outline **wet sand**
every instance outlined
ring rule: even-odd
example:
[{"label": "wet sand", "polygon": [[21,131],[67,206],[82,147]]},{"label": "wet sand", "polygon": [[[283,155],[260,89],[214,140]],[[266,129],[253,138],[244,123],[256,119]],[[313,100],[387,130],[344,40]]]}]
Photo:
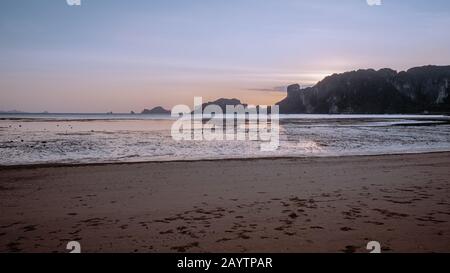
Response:
[{"label": "wet sand", "polygon": [[80,241],[83,252],[368,252],[365,248],[368,241],[380,241],[383,252],[450,252],[450,153],[320,158],[296,158],[117,164],[74,166],[51,166],[0,168],[0,252],[67,252],[66,243],[73,240]]}]

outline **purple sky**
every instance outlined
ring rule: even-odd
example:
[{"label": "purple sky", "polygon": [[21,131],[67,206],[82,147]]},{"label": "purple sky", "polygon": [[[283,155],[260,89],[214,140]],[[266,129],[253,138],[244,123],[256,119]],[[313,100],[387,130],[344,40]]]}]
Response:
[{"label": "purple sky", "polygon": [[223,97],[236,97],[253,104],[272,104],[284,96],[282,87],[292,83],[311,85],[329,74],[362,68],[379,68],[388,67],[398,70],[429,64],[450,65],[450,1],[384,0],[381,6],[368,6],[365,0],[310,0],[306,1],[292,0],[165,0],[161,1],[83,0],[80,7],[69,7],[64,0],[2,0],[0,12],[0,110],[11,110],[65,112],[127,112],[159,105],[169,108],[180,103],[192,105],[194,96],[203,96],[205,101]]}]

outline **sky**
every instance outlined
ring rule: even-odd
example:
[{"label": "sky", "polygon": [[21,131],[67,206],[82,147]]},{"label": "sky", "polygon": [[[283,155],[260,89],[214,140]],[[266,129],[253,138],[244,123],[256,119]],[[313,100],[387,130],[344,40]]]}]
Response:
[{"label": "sky", "polygon": [[369,6],[366,0],[159,0],[81,0],[81,6],[69,6],[65,0],[1,0],[0,5],[0,110],[18,110],[34,112],[129,112],[160,105],[170,109],[175,104],[193,105],[193,96],[202,96],[205,102],[222,97],[237,98],[248,104],[273,104],[285,96],[285,86],[294,83],[309,87],[329,74],[364,68],[380,69],[386,67],[401,70],[428,64],[450,65],[450,0],[383,0],[379,6]]}]

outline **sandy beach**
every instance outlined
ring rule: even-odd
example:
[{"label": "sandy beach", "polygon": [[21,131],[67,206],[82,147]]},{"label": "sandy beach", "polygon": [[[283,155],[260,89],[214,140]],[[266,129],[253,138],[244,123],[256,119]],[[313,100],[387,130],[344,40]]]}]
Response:
[{"label": "sandy beach", "polygon": [[369,240],[379,241],[384,252],[450,252],[450,153],[431,153],[399,155],[231,160],[91,165],[75,166],[4,167],[0,169],[0,252],[67,252],[66,243],[73,240],[80,241],[83,252],[367,252],[365,246]]}]

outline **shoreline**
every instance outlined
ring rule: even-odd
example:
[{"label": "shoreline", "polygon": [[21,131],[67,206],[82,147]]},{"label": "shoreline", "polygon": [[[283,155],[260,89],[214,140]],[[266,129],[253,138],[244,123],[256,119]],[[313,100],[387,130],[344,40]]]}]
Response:
[{"label": "shoreline", "polygon": [[156,164],[165,163],[179,163],[202,162],[238,161],[267,160],[281,160],[304,159],[331,158],[329,159],[368,157],[398,156],[409,155],[445,154],[450,154],[450,148],[449,150],[439,151],[411,152],[406,152],[400,153],[400,152],[380,154],[365,154],[353,155],[309,156],[283,156],[253,157],[231,158],[194,159],[189,159],[181,160],[183,159],[169,160],[158,160],[132,161],[130,162],[122,161],[83,163],[46,163],[28,164],[6,165],[0,165],[0,170],[18,170],[29,169],[52,168],[79,167],[99,166],[120,165],[134,165],[154,163]]},{"label": "shoreline", "polygon": [[450,152],[437,153],[340,157],[290,158],[271,160],[264,159],[124,164],[113,164],[1,170],[0,175],[0,203],[2,210],[0,221],[0,252],[66,252],[66,243],[75,240],[81,243],[83,252],[240,252],[245,253],[258,252],[281,253],[304,252],[367,252],[365,248],[368,241],[380,241],[383,252],[450,252],[450,183],[449,179]]},{"label": "shoreline", "polygon": [[[0,113],[0,121],[25,122],[80,122],[103,121],[117,121],[156,120],[161,120],[165,121],[170,120],[176,120],[178,117],[172,117],[171,114],[139,114],[119,113],[110,115],[105,113],[50,113],[44,114],[40,113],[32,113],[12,114]],[[450,114],[443,113],[427,114],[416,113],[404,114],[319,114],[305,114],[300,113],[296,114],[279,114],[280,120],[300,120],[308,117],[314,120],[340,120],[363,119],[370,119],[393,120],[398,119],[422,121],[431,121],[442,122],[442,124],[446,124],[450,123]],[[59,116],[74,116],[74,118],[59,118]],[[80,116],[90,117],[88,118],[80,118]],[[99,118],[98,116],[103,116],[103,118]]]}]

